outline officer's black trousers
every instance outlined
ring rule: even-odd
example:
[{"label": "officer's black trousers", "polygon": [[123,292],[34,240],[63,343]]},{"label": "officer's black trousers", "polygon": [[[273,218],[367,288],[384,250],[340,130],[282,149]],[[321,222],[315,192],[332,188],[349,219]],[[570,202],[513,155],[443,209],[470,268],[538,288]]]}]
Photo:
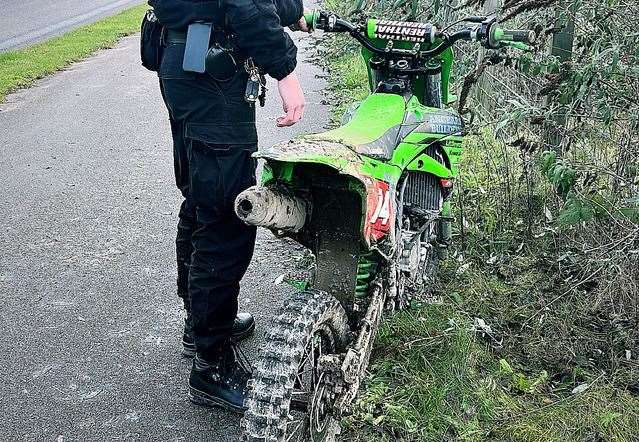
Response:
[{"label": "officer's black trousers", "polygon": [[169,111],[174,148],[174,160],[176,183],[184,198],[180,208],[176,242],[178,277],[178,294],[184,299],[186,307],[191,309],[194,323],[194,334],[197,351],[206,359],[213,358],[228,338],[238,309],[239,284],[251,260],[255,239],[255,228],[247,226],[236,217],[233,208],[235,199],[238,194],[255,183],[256,161],[250,156],[256,149],[254,110],[244,102],[243,95],[246,78],[241,75],[226,84],[217,84],[205,76],[184,72],[181,68],[183,45],[169,45],[165,51],[160,74],[162,95]]}]

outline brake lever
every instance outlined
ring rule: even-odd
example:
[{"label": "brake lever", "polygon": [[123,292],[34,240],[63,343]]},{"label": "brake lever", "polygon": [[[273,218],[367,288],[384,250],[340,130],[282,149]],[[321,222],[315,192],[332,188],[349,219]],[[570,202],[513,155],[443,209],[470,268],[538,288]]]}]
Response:
[{"label": "brake lever", "polygon": [[491,36],[491,28],[497,21],[497,14],[492,14],[484,18],[477,30],[478,39],[485,48],[492,49],[497,49],[499,46],[492,44],[490,34]]},{"label": "brake lever", "polygon": [[489,26],[493,24],[497,21],[497,14],[492,14],[483,18],[483,20],[481,23]]}]

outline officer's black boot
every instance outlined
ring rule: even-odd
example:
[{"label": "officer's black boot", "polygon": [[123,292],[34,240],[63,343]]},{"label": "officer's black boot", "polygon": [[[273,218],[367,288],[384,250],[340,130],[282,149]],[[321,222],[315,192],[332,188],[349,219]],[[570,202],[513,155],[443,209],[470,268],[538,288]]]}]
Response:
[{"label": "officer's black boot", "polygon": [[250,367],[239,351],[235,342],[229,341],[217,356],[208,361],[198,354],[194,359],[189,381],[189,398],[195,404],[203,406],[218,406],[242,414],[246,409],[243,404],[247,393],[247,383],[251,376]]},{"label": "officer's black boot", "polygon": [[240,341],[247,338],[252,335],[255,329],[255,321],[253,316],[249,313],[238,313],[234,322],[233,327],[231,333],[231,338],[236,341]]},{"label": "officer's black boot", "polygon": [[[255,329],[255,321],[252,315],[248,313],[238,313],[233,325],[231,336],[232,339],[238,342],[252,335]],[[182,356],[190,358],[195,357],[196,349],[193,334],[193,325],[190,311],[187,308],[187,316],[185,320],[183,336],[182,340],[183,346]]]}]

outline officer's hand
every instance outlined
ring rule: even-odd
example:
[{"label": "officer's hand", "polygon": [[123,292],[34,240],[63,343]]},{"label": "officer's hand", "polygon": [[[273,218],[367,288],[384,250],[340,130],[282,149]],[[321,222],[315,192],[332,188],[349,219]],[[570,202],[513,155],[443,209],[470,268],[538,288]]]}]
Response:
[{"label": "officer's hand", "polygon": [[[311,33],[311,29],[306,21],[305,16],[302,16],[302,17],[298,22],[297,26],[300,30],[304,32]],[[309,11],[305,9],[304,11],[305,15]]]},{"label": "officer's hand", "polygon": [[298,78],[294,72],[278,82],[278,89],[283,105],[283,109],[286,114],[287,115],[277,118],[277,126],[282,127],[291,126],[299,121],[303,116],[305,105],[305,100]]},{"label": "officer's hand", "polygon": [[[311,28],[306,21],[305,16],[303,15],[296,23],[290,26],[289,27],[290,30],[295,31],[301,31],[309,33],[313,32]],[[304,14],[308,13],[309,12],[311,12],[305,8],[304,10]]]}]

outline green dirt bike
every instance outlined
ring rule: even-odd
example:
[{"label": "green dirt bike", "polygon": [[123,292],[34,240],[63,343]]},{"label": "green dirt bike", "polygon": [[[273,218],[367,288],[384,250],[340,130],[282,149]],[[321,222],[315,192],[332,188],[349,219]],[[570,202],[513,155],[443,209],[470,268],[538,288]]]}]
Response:
[{"label": "green dirt bike", "polygon": [[453,59],[452,45],[459,41],[475,41],[490,49],[507,45],[525,50],[535,37],[531,31],[508,31],[498,26],[495,17],[467,17],[466,27],[453,33],[440,30],[432,24],[368,19],[364,26],[355,25],[330,13],[315,11],[305,17],[313,29],[347,33],[363,45],[362,55],[368,67],[371,95],[346,113],[342,127],[323,133],[308,135],[259,151],[256,156],[266,161],[261,184],[237,196],[235,211],[245,223],[268,228],[280,236],[289,236],[311,250],[315,257],[315,265],[308,285],[287,302],[268,334],[250,382],[240,440],[274,442],[295,440],[334,441],[339,433],[339,418],[349,411],[364,376],[383,311],[406,308],[412,297],[428,291],[438,260],[445,256],[451,237],[451,212],[449,200],[462,151],[463,125],[460,115],[445,107],[455,100],[448,89]]}]

